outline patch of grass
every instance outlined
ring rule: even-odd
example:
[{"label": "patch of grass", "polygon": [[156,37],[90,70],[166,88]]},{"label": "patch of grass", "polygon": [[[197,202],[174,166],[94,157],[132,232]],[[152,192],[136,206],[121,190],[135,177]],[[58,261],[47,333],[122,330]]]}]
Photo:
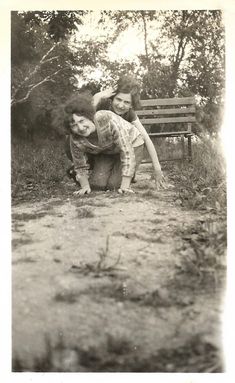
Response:
[{"label": "patch of grass", "polygon": [[23,257],[16,260],[12,262],[12,264],[27,263],[34,263],[37,261],[31,257],[27,256],[28,257]]},{"label": "patch of grass", "polygon": [[[64,153],[64,144],[63,140],[37,139],[37,142],[31,142],[20,140],[12,140],[11,161],[12,198],[13,203],[23,200],[42,199],[45,197],[51,197],[56,193],[62,189],[64,189],[62,182],[66,177],[66,169],[68,166],[68,162],[65,154]],[[77,188],[75,184],[73,188]]]},{"label": "patch of grass", "polygon": [[173,161],[182,159],[182,149],[181,138],[179,137],[169,137],[165,138],[161,138],[153,139],[158,155],[160,162],[169,161],[169,160]]},{"label": "patch of grass", "polygon": [[107,351],[112,354],[120,355],[124,355],[127,353],[131,352],[133,349],[133,345],[126,337],[122,336],[118,338],[115,337],[110,334],[107,334]]},{"label": "patch of grass", "polygon": [[192,297],[181,294],[179,296],[179,292],[173,289],[169,289],[168,287],[164,287],[158,288],[152,291],[146,291],[142,293],[137,292],[129,290],[127,281],[122,282],[118,281],[103,285],[98,288],[90,288],[89,292],[95,299],[97,301],[101,303],[104,297],[107,298],[112,299],[118,302],[129,302],[137,304],[139,306],[145,306],[154,308],[156,310],[163,307],[185,307],[194,304],[194,300]]},{"label": "patch of grass", "polygon": [[135,186],[135,190],[146,190],[146,189],[154,191],[155,187],[154,189],[154,186],[150,185],[150,184],[147,180],[144,182],[137,182]]},{"label": "patch of grass", "polygon": [[32,214],[33,213],[19,213],[21,214],[16,213],[12,214],[12,219],[15,220],[25,221],[34,220],[45,216],[49,213],[46,211],[42,211],[40,212],[36,212]]},{"label": "patch of grass", "polygon": [[77,217],[80,218],[91,218],[95,217],[94,210],[94,209],[87,207],[81,207],[77,209]]},{"label": "patch of grass", "polygon": [[179,274],[190,275],[190,278],[196,277],[199,283],[204,285],[208,284],[216,287],[224,283],[224,281],[226,270],[226,250],[227,240],[226,221],[222,218],[215,217],[214,219],[210,218],[196,222],[194,226],[187,227],[177,231],[175,235],[179,235],[182,239],[182,243],[178,251],[180,255],[179,261],[175,263]]},{"label": "patch of grass", "polygon": [[19,246],[28,244],[33,243],[33,240],[30,238],[20,238],[18,239],[12,239],[12,247],[15,248]]},{"label": "patch of grass", "polygon": [[[164,221],[162,220],[164,219],[157,218],[153,219],[152,219],[148,221],[157,225],[160,224],[161,226]],[[163,214],[159,214],[161,215],[165,215],[165,213]]]},{"label": "patch of grass", "polygon": [[24,223],[20,222],[12,222],[12,230],[15,232],[19,232],[23,231],[20,229],[24,228]]},{"label": "patch of grass", "polygon": [[61,263],[62,261],[61,260],[57,258],[53,258],[53,261],[56,263]]},{"label": "patch of grass", "polygon": [[66,303],[71,304],[75,303],[77,300],[78,294],[72,291],[68,291],[64,292],[58,293],[54,296],[54,301],[58,302],[62,302]]},{"label": "patch of grass", "polygon": [[57,200],[55,200],[49,201],[42,206],[43,208],[49,210],[47,209],[52,209],[57,206],[60,206],[64,204],[64,201],[61,199]]},{"label": "patch of grass", "polygon": [[109,199],[113,200],[117,200],[118,202],[121,201],[123,202],[124,201],[128,198],[128,201],[130,196],[129,194],[124,194],[120,195],[117,191],[111,191],[113,192],[106,193],[105,196]]},{"label": "patch of grass", "polygon": [[142,193],[142,197],[153,199],[151,198],[157,198],[158,196],[158,192],[156,190],[148,189],[148,190]]},{"label": "patch of grass", "polygon": [[156,235],[158,236],[153,238],[157,238],[157,241],[162,242],[163,242],[161,239],[161,235],[159,235],[159,226],[157,226],[153,228],[149,228],[148,231],[149,233],[150,231],[151,235]]},{"label": "patch of grass", "polygon": [[161,235],[156,236],[148,236],[138,233],[134,232],[130,232],[126,233],[118,231],[119,232],[115,232],[111,235],[118,236],[122,236],[128,239],[136,239],[147,242],[152,243],[162,243]]},{"label": "patch of grass", "polygon": [[17,356],[12,359],[12,372],[101,372],[166,372],[197,373],[201,372],[208,373],[219,373],[223,372],[223,364],[219,350],[212,344],[204,340],[202,335],[198,333],[176,348],[167,347],[158,350],[152,355],[145,356],[140,347],[136,347],[134,343],[124,336],[117,338],[110,334],[106,337],[102,343],[95,346],[90,346],[87,350],[78,346],[72,347],[66,346],[63,340],[59,339],[57,343],[53,346],[48,336],[46,339],[46,348],[45,352],[41,357],[34,358],[33,366],[29,367],[24,361]]},{"label": "patch of grass", "polygon": [[53,244],[52,249],[56,250],[60,250],[61,249],[61,245],[54,245]]},{"label": "patch of grass", "polygon": [[87,201],[83,202],[85,201],[83,199],[79,199],[78,201],[77,199],[75,203],[74,201],[74,205],[77,207],[79,207],[83,206],[83,207],[87,206],[96,207],[107,207],[108,205],[108,204],[104,202],[98,201],[94,199]]},{"label": "patch of grass", "polygon": [[168,174],[169,178],[173,180],[177,187],[177,193],[176,200],[181,201],[181,205],[188,208],[205,210],[212,209],[216,211],[226,211],[226,167],[220,140],[212,137],[203,136],[193,143],[193,160],[189,163],[185,161],[180,163],[175,163]]}]

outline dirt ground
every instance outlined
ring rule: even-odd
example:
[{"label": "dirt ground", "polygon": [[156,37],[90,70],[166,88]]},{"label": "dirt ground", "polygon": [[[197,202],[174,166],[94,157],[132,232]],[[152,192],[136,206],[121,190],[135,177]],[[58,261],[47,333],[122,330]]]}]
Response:
[{"label": "dirt ground", "polygon": [[133,185],[134,195],[120,195],[114,192],[95,192],[90,195],[81,197],[73,195],[76,185],[70,180],[63,180],[68,191],[67,196],[55,196],[41,201],[25,202],[12,206],[12,294],[13,371],[34,371],[95,372],[99,371],[182,372],[223,372],[223,363],[221,314],[223,310],[223,287],[209,276],[207,283],[201,283],[198,276],[178,273],[180,264],[183,271],[186,250],[182,251],[183,241],[180,231],[207,217],[198,211],[190,211],[179,206],[175,184],[166,190],[156,191],[147,166],[143,165],[137,177],[138,182]]}]

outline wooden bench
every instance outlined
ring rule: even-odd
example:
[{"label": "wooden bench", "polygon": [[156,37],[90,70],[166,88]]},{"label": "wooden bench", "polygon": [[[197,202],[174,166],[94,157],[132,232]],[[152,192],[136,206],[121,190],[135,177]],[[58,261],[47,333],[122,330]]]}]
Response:
[{"label": "wooden bench", "polygon": [[[192,158],[192,150],[191,139],[193,134],[192,131],[192,123],[196,122],[195,113],[195,97],[183,97],[181,98],[173,98],[155,99],[141,100],[142,109],[137,111],[137,114],[141,122],[146,129],[153,142],[157,137],[180,137],[182,145],[182,159],[188,158],[190,161]],[[185,137],[188,142],[188,150],[186,156],[185,149]]]}]

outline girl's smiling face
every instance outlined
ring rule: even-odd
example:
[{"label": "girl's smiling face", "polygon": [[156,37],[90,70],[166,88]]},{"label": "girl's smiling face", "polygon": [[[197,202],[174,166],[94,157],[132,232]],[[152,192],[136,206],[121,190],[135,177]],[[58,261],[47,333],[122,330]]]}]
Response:
[{"label": "girl's smiling face", "polygon": [[72,116],[72,121],[70,122],[70,126],[71,132],[77,135],[84,136],[82,137],[87,137],[92,133],[96,131],[96,129],[95,125],[92,121],[85,117],[78,115],[74,113]]},{"label": "girl's smiling face", "polygon": [[132,105],[131,93],[117,93],[117,95],[113,97],[112,106],[113,110],[116,114],[121,115],[127,112],[128,112]]}]

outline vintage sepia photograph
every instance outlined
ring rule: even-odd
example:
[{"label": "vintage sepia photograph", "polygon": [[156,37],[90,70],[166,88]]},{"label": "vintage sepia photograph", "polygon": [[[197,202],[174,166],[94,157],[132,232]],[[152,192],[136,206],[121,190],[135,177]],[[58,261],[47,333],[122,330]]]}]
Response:
[{"label": "vintage sepia photograph", "polygon": [[223,9],[107,9],[62,9],[50,10],[10,10],[11,45],[11,98],[10,102],[11,118],[11,330],[12,372],[111,373],[222,373],[226,371],[223,338],[223,317],[227,278],[227,172],[222,133],[225,107],[225,22]]}]

